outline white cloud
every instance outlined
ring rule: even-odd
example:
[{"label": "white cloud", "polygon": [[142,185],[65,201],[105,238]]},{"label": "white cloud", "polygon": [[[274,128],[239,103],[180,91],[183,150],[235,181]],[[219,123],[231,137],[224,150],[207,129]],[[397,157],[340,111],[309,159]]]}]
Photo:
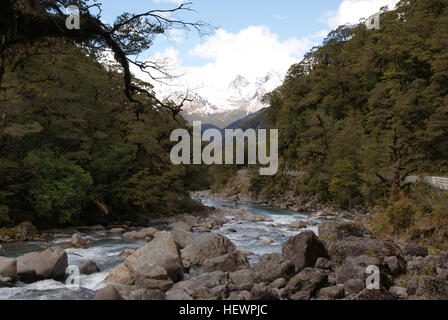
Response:
[{"label": "white cloud", "polygon": [[339,7],[336,11],[327,12],[324,22],[334,29],[341,25],[346,24],[353,24],[358,23],[361,18],[367,18],[375,13],[379,12],[380,8],[387,5],[389,9],[393,9],[398,2],[398,0],[343,0]]},{"label": "white cloud", "polygon": [[159,93],[180,91],[184,92],[188,89],[191,93],[195,93],[208,99],[212,103],[226,109],[225,102],[228,97],[228,86],[239,74],[251,82],[265,76],[270,72],[274,72],[284,76],[291,65],[300,61],[308,50],[318,43],[312,37],[300,39],[294,38],[282,40],[266,26],[251,26],[236,33],[229,32],[223,29],[216,30],[214,34],[203,39],[202,43],[193,48],[188,54],[193,58],[198,58],[206,60],[202,66],[187,66],[180,60],[178,51],[172,47],[154,55],[150,60],[154,61],[169,62],[168,66],[174,75],[181,75],[178,78],[166,81],[169,85],[157,83],[148,78],[148,76],[138,70],[132,69],[136,76],[154,84]]},{"label": "white cloud", "polygon": [[302,39],[292,38],[282,41],[267,26],[251,26],[236,33],[232,33],[222,29],[218,29],[214,35],[206,38],[204,43],[200,44],[190,51],[191,55],[212,61],[202,68],[190,68],[194,72],[208,78],[212,77],[218,79],[213,81],[215,85],[220,86],[227,84],[234,79],[236,75],[240,74],[249,79],[254,79],[258,77],[266,75],[266,73],[273,70],[282,73],[286,72],[292,63],[298,61],[311,46],[311,41],[308,39]]},{"label": "white cloud", "polygon": [[277,14],[274,14],[273,17],[280,20],[286,20],[287,18],[288,17]]}]

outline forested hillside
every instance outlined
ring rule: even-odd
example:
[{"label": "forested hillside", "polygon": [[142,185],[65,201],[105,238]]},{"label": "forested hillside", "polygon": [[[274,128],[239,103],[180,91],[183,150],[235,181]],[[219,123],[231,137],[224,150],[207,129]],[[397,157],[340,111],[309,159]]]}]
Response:
[{"label": "forested hillside", "polygon": [[[361,206],[369,208],[390,206],[390,221],[398,228],[411,226],[417,211],[423,215],[438,212],[446,225],[447,215],[446,199],[441,206],[443,196],[434,191],[428,191],[424,197],[404,181],[408,175],[448,175],[448,20],[448,0],[415,0],[399,2],[397,10],[381,12],[381,30],[369,30],[362,24],[354,26],[343,26],[330,33],[322,45],[313,49],[300,63],[291,67],[283,85],[270,95],[270,106],[267,116],[271,127],[280,129],[280,152],[284,169],[297,170],[302,173],[296,184],[296,191],[303,194],[318,195],[321,200],[333,203],[343,208]],[[258,193],[281,193],[286,183],[280,174],[275,177],[257,177],[252,180],[252,189]]]},{"label": "forested hillside", "polygon": [[[175,121],[171,113],[155,107],[153,100],[142,95],[138,96],[142,103],[140,108],[130,108],[130,103],[122,90],[123,84],[122,75],[113,68],[107,70],[83,50],[73,44],[57,40],[48,40],[33,46],[18,47],[3,80],[3,89],[0,96],[0,225],[12,225],[26,220],[42,226],[134,219],[181,212],[189,205],[187,188],[195,169],[172,165],[168,155],[172,144],[169,140],[172,129],[186,126],[185,120],[177,116]],[[150,89],[150,84],[139,84]]]}]

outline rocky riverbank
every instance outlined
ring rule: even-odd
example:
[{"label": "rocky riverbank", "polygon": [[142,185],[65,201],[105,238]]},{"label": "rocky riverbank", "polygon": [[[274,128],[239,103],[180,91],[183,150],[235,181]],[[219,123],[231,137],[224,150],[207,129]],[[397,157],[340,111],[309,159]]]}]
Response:
[{"label": "rocky riverbank", "polygon": [[258,195],[252,192],[247,191],[247,188],[242,188],[237,187],[227,188],[220,190],[210,190],[197,192],[193,192],[193,196],[199,198],[214,198],[222,200],[229,200],[234,201],[237,203],[250,203],[268,206],[296,212],[306,213],[311,215],[316,218],[330,216],[354,220],[365,215],[367,212],[362,208],[347,210],[342,210],[340,209],[318,200],[317,198],[303,195],[297,195],[293,192],[289,191],[281,194],[271,195]]},{"label": "rocky riverbank", "polygon": [[[376,239],[372,234],[359,224],[350,222],[322,221],[312,216],[305,220],[291,220],[288,225],[278,225],[270,218],[256,214],[245,208],[231,207],[221,207],[204,215],[197,216],[185,215],[157,221],[145,228],[130,227],[124,224],[103,231],[115,237],[142,241],[139,249],[128,248],[119,253],[122,262],[109,272],[102,283],[102,288],[94,293],[96,300],[128,299],[133,300],[206,300],[210,299],[249,300],[309,300],[314,299],[339,300],[448,299],[448,252],[430,255],[428,249],[413,243],[400,244],[393,241]],[[72,234],[70,242],[14,258],[0,257],[0,287],[16,287],[26,283],[47,279],[64,281],[66,268],[68,264],[66,251],[86,244],[89,239],[78,230]],[[230,238],[235,231],[225,227],[230,224],[242,226],[258,222],[272,231],[283,227],[292,235],[282,241],[279,252],[263,254],[254,259],[255,253],[241,250]],[[369,275],[365,270],[370,266],[377,266],[380,272],[380,290],[366,289],[366,280]],[[82,274],[94,274],[100,270],[94,259],[85,259],[80,270]],[[277,240],[260,237],[257,241],[264,242],[268,246]]]}]

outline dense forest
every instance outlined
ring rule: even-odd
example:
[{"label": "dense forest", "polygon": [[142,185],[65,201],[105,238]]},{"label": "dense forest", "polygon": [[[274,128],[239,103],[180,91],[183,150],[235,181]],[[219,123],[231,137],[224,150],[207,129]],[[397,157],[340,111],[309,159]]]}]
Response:
[{"label": "dense forest", "polygon": [[[363,24],[352,26],[342,26],[330,33],[321,46],[313,48],[301,62],[291,67],[282,86],[269,95],[270,105],[266,116],[272,128],[280,128],[280,152],[283,170],[298,170],[301,174],[295,185],[295,192],[317,196],[323,201],[333,203],[343,208],[362,207],[387,211],[376,223],[378,228],[409,229],[414,223],[425,221],[426,216],[431,216],[429,230],[435,226],[446,226],[448,219],[446,195],[423,186],[412,186],[405,182],[409,175],[448,176],[448,0],[413,0],[400,2],[392,12],[383,7],[381,14],[381,29],[368,30]],[[280,174],[274,177],[253,177],[251,189],[259,194],[267,193],[276,194],[283,192],[287,185],[287,179]]]},{"label": "dense forest", "polygon": [[[153,38],[175,23],[168,20],[156,25],[143,15],[136,18],[125,12],[111,27],[100,23],[100,17],[91,14],[89,2],[83,1],[75,2],[80,8],[83,27],[79,33],[64,28],[66,16],[61,11],[68,1],[25,1],[1,1],[1,15],[0,104],[0,226],[11,226],[27,220],[40,227],[134,220],[144,221],[149,217],[185,212],[197,206],[190,199],[188,190],[198,188],[198,167],[173,166],[169,158],[171,146],[170,137],[172,129],[187,127],[187,122],[176,114],[179,107],[170,102],[160,102],[154,95],[150,84],[131,78],[128,55],[135,55],[149,47]],[[108,47],[117,62],[101,63]],[[184,9],[180,6],[175,11]]]}]

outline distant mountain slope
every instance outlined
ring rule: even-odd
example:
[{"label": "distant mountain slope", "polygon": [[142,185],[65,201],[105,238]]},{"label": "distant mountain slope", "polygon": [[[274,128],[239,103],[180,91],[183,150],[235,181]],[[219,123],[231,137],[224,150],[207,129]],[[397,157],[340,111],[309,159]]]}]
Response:
[{"label": "distant mountain slope", "polygon": [[268,126],[268,122],[266,118],[266,114],[267,108],[263,108],[257,112],[249,115],[241,119],[234,122],[225,128],[228,129],[237,129],[237,128],[245,130],[248,129],[253,129],[264,128]]}]

